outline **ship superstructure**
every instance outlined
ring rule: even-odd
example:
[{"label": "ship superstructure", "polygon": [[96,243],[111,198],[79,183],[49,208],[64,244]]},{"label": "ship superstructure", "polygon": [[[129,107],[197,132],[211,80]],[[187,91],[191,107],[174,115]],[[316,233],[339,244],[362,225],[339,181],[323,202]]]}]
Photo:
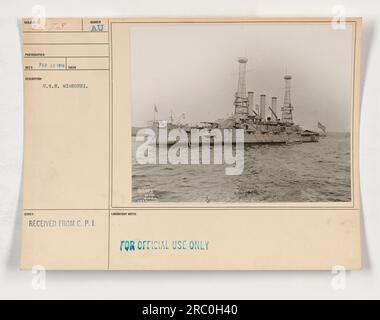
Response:
[{"label": "ship superstructure", "polygon": [[239,69],[238,87],[235,94],[234,105],[234,113],[231,118],[227,119],[217,120],[218,127],[223,129],[225,128],[244,129],[244,143],[249,144],[295,143],[298,142],[307,142],[306,140],[318,141],[318,133],[310,131],[305,136],[301,127],[295,124],[293,118],[293,112],[294,108],[291,101],[291,85],[292,75],[287,75],[284,77],[285,85],[284,103],[281,109],[281,118],[279,117],[277,109],[278,105],[278,98],[274,96],[271,99],[271,106],[267,106],[267,97],[264,93],[259,95],[259,105],[255,105],[254,101],[255,93],[252,91],[247,91],[246,74],[247,58],[243,57],[238,59]]},{"label": "ship superstructure", "polygon": [[[188,133],[190,142],[192,129],[204,129],[210,131],[214,129],[230,129],[235,130],[240,129],[244,129],[244,144],[281,144],[311,142],[319,142],[319,133],[308,130],[304,130],[298,125],[294,124],[293,113],[294,109],[291,98],[291,87],[292,75],[285,75],[284,79],[285,83],[285,90],[283,106],[281,108],[281,118],[278,113],[278,97],[275,96],[271,97],[271,105],[267,106],[267,97],[264,93],[259,95],[259,105],[255,104],[255,93],[252,91],[247,91],[246,70],[248,59],[244,57],[238,58],[239,67],[238,84],[233,103],[234,108],[233,113],[230,117],[217,120],[213,122],[201,122],[198,126],[177,125],[172,121],[164,121],[154,120],[152,127],[154,131],[158,132],[160,128],[166,127],[169,130],[175,128],[182,128]],[[155,105],[155,112],[158,110]]]}]

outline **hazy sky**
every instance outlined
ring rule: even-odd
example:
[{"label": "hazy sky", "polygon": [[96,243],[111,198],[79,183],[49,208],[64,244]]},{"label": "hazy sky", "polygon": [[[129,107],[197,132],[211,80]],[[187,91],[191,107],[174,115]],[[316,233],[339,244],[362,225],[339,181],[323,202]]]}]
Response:
[{"label": "hazy sky", "polygon": [[326,125],[329,131],[350,131],[351,86],[352,82],[352,28],[348,25],[346,30],[333,30],[330,25],[157,25],[155,26],[136,26],[131,29],[131,59],[133,126],[144,126],[153,119],[153,108],[156,103],[158,110],[158,118],[167,119],[173,109],[174,118],[186,113],[186,122],[211,121],[225,117],[234,110],[233,103],[238,81],[238,57],[244,56],[248,58],[247,71],[247,90],[255,92],[255,104],[259,104],[259,94],[267,94],[267,106],[272,96],[279,96],[278,112],[283,102],[284,92],[283,76],[287,72],[293,76],[292,101],[295,109],[294,114],[295,122],[306,128],[315,129],[318,121]]}]

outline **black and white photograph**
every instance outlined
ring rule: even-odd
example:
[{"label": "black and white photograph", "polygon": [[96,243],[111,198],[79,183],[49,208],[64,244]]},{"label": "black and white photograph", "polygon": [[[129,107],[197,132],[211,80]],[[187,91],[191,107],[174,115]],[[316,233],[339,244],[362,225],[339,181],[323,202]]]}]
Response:
[{"label": "black and white photograph", "polygon": [[352,24],[336,26],[333,22],[319,23],[243,23],[146,25],[130,27],[130,61],[133,147],[132,190],[133,203],[239,203],[244,204],[267,203],[348,203],[352,201],[352,142],[353,72],[354,58],[352,50],[354,33]]}]

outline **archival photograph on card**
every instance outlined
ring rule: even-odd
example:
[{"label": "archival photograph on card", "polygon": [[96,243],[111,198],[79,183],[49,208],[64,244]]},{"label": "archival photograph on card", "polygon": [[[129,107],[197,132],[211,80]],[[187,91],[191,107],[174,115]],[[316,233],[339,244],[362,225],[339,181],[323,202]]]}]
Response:
[{"label": "archival photograph on card", "polygon": [[352,201],[352,151],[353,73],[353,24],[337,28],[332,23],[314,24],[309,23],[291,24],[250,23],[226,24],[176,24],[129,26],[132,121],[132,202],[137,203],[249,203],[347,203]]}]

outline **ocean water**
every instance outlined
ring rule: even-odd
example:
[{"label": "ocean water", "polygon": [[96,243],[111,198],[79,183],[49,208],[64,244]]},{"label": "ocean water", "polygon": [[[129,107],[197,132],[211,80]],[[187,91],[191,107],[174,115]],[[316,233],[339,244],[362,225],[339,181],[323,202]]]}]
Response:
[{"label": "ocean water", "polygon": [[178,202],[219,203],[227,202],[232,203],[272,203],[295,202],[351,202],[351,172],[350,135],[342,133],[331,133],[325,138],[321,138],[319,143],[311,143],[280,145],[256,145],[244,147],[244,170],[241,175],[231,176],[225,174],[225,165],[141,165],[137,163],[135,158],[137,143],[133,145],[133,160],[132,194],[134,202]]}]

